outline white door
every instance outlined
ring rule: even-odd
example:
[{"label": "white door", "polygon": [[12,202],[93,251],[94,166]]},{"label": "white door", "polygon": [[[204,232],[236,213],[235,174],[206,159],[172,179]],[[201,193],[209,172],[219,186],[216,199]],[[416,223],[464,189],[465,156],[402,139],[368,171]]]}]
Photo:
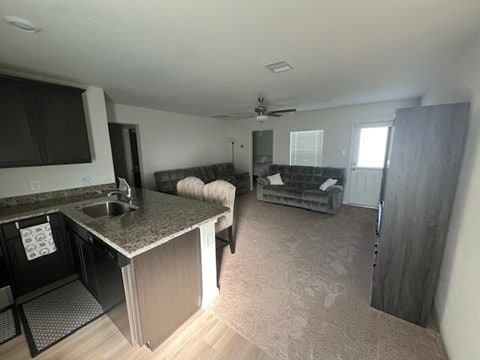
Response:
[{"label": "white door", "polygon": [[393,122],[377,122],[375,123],[358,123],[354,125],[353,148],[352,161],[350,169],[348,202],[353,205],[357,205],[369,207],[377,207],[378,204],[387,142],[389,128]]}]

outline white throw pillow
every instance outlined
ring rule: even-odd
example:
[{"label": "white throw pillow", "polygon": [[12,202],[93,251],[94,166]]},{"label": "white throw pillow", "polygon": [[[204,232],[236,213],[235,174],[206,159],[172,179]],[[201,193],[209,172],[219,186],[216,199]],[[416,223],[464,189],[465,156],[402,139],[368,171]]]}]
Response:
[{"label": "white throw pillow", "polygon": [[270,185],[284,185],[284,183],[281,178],[280,173],[275,174],[270,176],[267,176],[267,179],[270,181]]},{"label": "white throw pillow", "polygon": [[319,190],[324,191],[330,186],[334,185],[338,182],[336,181],[338,180],[330,178],[328,179],[320,185]]}]

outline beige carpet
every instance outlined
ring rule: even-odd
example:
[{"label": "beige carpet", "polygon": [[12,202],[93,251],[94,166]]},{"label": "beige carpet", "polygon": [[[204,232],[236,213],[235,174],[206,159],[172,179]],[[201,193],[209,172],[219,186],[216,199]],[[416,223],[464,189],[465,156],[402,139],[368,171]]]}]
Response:
[{"label": "beige carpet", "polygon": [[233,256],[227,246],[224,250],[219,278],[220,295],[211,308],[219,317],[254,343],[278,359],[409,359],[448,359],[442,341],[434,326],[425,329],[370,308],[372,248],[375,218],[375,210],[343,206],[337,215],[333,216],[285,206],[265,203],[257,201],[253,192],[237,198],[237,251]]}]

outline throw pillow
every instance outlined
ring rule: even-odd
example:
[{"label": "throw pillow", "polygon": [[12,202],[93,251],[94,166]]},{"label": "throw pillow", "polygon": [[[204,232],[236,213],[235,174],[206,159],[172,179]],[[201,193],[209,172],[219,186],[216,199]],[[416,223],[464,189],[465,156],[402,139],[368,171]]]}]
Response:
[{"label": "throw pillow", "polygon": [[270,176],[267,176],[267,179],[270,181],[270,185],[284,185],[284,183],[281,178],[280,173],[275,174]]},{"label": "throw pillow", "polygon": [[334,185],[338,182],[337,181],[336,179],[329,178],[320,185],[319,190],[324,191],[330,186]]}]

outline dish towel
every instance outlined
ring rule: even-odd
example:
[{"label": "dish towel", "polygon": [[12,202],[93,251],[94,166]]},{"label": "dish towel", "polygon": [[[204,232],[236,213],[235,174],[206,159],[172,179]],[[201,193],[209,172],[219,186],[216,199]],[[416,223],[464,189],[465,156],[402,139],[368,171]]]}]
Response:
[{"label": "dish towel", "polygon": [[25,252],[28,260],[32,260],[36,258],[40,257],[56,252],[57,249],[54,242],[52,235],[50,223],[46,223],[37,225],[26,228],[20,229],[20,233]]}]

